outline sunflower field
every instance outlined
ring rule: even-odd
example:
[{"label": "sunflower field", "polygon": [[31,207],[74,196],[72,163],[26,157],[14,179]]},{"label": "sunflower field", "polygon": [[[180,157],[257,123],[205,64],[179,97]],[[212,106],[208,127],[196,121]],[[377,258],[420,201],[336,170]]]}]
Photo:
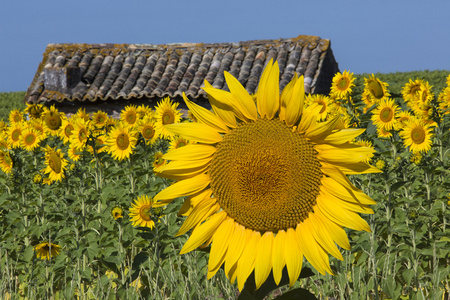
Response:
[{"label": "sunflower field", "polygon": [[[450,299],[450,75],[445,72],[353,75],[350,71],[335,74],[329,95],[305,95],[303,77],[296,76],[280,91],[278,64],[270,62],[262,74],[257,93],[251,96],[231,74],[224,73],[230,91],[215,89],[206,81],[204,85],[213,110],[202,108],[183,96],[188,109],[183,111],[169,98],[162,99],[155,107],[127,105],[116,120],[100,110],[89,114],[81,107],[76,114],[67,115],[53,106],[31,104],[4,109],[0,129],[0,292],[3,299],[356,299]],[[0,94],[0,105],[14,98],[12,93]]]}]

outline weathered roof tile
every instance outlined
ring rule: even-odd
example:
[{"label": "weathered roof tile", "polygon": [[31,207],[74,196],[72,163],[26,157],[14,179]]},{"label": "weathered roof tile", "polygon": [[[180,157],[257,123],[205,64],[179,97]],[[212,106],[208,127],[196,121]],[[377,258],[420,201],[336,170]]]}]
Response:
[{"label": "weathered roof tile", "polygon": [[[44,54],[43,59],[29,88],[25,97],[25,102],[80,101],[89,101],[127,99],[145,99],[160,98],[165,96],[180,97],[184,91],[193,100],[207,96],[201,88],[206,80],[216,88],[228,90],[223,73],[227,71],[241,82],[249,93],[256,93],[258,86],[258,82],[264,68],[270,59],[277,60],[280,68],[280,88],[284,87],[291,79],[294,73],[305,76],[305,91],[313,93],[329,91],[333,75],[338,69],[328,41],[314,36],[299,36],[295,38],[272,40],[257,40],[231,43],[198,44],[186,43],[159,45],[115,44],[49,44]],[[71,76],[75,74],[73,78],[63,78],[48,82],[46,78],[55,78],[55,76]],[[322,68],[328,71],[323,73]]]}]

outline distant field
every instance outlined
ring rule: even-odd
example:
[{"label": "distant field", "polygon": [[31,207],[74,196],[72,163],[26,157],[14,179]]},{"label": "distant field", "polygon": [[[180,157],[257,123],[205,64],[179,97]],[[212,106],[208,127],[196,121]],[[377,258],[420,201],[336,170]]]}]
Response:
[{"label": "distant field", "polygon": [[[393,96],[400,94],[403,86],[408,82],[411,77],[412,80],[419,79],[427,81],[433,86],[433,90],[435,94],[438,94],[445,86],[446,79],[450,72],[445,70],[431,71],[425,71],[403,72],[389,73],[385,74],[381,73],[375,73],[374,75],[381,80],[389,84],[388,89]],[[24,109],[26,106],[23,101],[26,92],[9,92],[5,93],[0,93],[0,119],[7,120],[10,111],[14,109]],[[367,77],[372,74],[357,74],[356,85],[354,92],[355,95],[360,95],[364,87],[364,77]]]}]

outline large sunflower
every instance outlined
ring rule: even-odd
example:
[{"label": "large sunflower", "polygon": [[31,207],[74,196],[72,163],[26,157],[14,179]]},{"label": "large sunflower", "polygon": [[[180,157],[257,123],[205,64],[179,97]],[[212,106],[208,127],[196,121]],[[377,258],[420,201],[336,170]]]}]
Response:
[{"label": "large sunflower", "polygon": [[409,148],[410,152],[416,153],[419,152],[427,152],[431,149],[432,141],[433,134],[431,133],[432,129],[430,125],[425,123],[423,120],[416,118],[412,118],[404,127],[402,131],[399,133],[403,140],[405,146]]},{"label": "large sunflower", "polygon": [[42,171],[49,174],[48,181],[47,183],[50,184],[55,181],[61,181],[65,177],[64,173],[68,162],[64,157],[64,155],[60,149],[54,150],[56,149],[47,145],[45,149],[45,156],[46,162],[47,167]]},{"label": "large sunflower", "polygon": [[351,73],[346,70],[341,74],[339,71],[338,73],[334,75],[332,82],[331,91],[331,93],[335,98],[340,99],[345,99],[351,94],[352,90],[352,89],[355,85],[354,82],[356,78],[353,75],[353,73]]},{"label": "large sunflower", "polygon": [[38,147],[40,142],[41,142],[41,136],[40,136],[38,131],[32,127],[28,127],[22,131],[22,134],[20,140],[20,144],[22,148],[28,151],[32,151]]},{"label": "large sunflower", "polygon": [[42,260],[46,259],[48,260],[52,257],[58,256],[62,248],[59,245],[47,242],[44,242],[34,246],[34,251],[35,249],[37,258],[41,258]]},{"label": "large sunflower", "polygon": [[136,144],[137,140],[136,136],[133,130],[130,129],[126,122],[120,122],[117,126],[113,127],[109,133],[105,143],[108,147],[107,150],[114,158],[118,160],[122,160],[130,156]]},{"label": "large sunflower", "polygon": [[369,206],[376,202],[351,184],[345,175],[380,172],[363,161],[374,150],[349,143],[365,129],[334,130],[340,118],[320,123],[316,121],[322,106],[315,104],[303,110],[304,94],[303,78],[295,79],[293,84],[288,84],[280,97],[278,63],[270,61],[261,77],[255,102],[238,80],[225,71],[225,78],[230,92],[216,89],[206,82],[204,90],[208,93],[214,113],[198,106],[183,96],[188,107],[197,119],[199,123],[180,123],[166,126],[167,130],[197,143],[169,151],[164,158],[170,161],[167,165],[158,169],[158,175],[178,181],[156,195],[156,207],[165,205],[178,197],[189,195],[180,213],[189,215],[177,234],[183,234],[194,228],[181,253],[186,253],[204,244],[211,244],[208,272],[208,278],[212,277],[224,263],[225,273],[232,282],[237,280],[240,291],[253,270],[258,289],[272,271],[276,284],[280,282],[285,265],[292,285],[298,279],[304,257],[322,274],[331,273],[328,254],[342,260],[342,256],[336,244],[348,250],[350,245],[343,227],[359,230],[371,231],[368,225],[357,213],[373,213]]}]

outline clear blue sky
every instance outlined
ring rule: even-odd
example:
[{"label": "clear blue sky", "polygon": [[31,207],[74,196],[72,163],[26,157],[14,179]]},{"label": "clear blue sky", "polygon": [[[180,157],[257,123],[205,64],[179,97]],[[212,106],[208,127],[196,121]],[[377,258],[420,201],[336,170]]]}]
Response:
[{"label": "clear blue sky", "polygon": [[331,46],[341,71],[349,70],[357,74],[366,73],[426,70],[450,70],[450,1],[446,0],[408,0],[379,1],[359,0],[324,1],[316,0],[301,1],[273,0],[226,0],[220,1],[174,0],[170,1],[138,0],[79,0],[75,1],[57,0],[5,0],[0,3],[0,92],[25,91],[30,84],[48,43],[124,43],[159,44],[185,42],[236,42],[257,39],[272,39],[296,37],[301,34],[314,35],[331,40]]}]

